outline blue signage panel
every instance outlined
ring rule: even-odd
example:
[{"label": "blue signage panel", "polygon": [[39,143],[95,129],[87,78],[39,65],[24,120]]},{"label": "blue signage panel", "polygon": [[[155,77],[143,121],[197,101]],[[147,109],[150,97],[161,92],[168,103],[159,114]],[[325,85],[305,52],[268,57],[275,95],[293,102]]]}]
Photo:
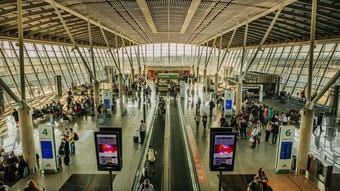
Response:
[{"label": "blue signage panel", "polygon": [[282,142],[281,145],[280,159],[289,159],[291,158],[292,148],[293,143],[291,142]]},{"label": "blue signage panel", "polygon": [[52,142],[50,141],[40,141],[41,145],[41,151],[43,160],[44,159],[52,159],[53,157]]},{"label": "blue signage panel", "polygon": [[106,109],[110,109],[110,100],[108,99],[104,99],[104,106]]},{"label": "blue signage panel", "polygon": [[226,109],[232,109],[232,100],[226,100]]}]

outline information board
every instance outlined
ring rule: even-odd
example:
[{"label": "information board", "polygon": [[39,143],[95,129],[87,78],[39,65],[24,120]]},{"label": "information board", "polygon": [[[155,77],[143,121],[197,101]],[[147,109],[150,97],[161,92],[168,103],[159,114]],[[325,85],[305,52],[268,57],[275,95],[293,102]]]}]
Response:
[{"label": "information board", "polygon": [[224,107],[224,115],[232,115],[233,113],[234,96],[234,92],[230,90],[226,90],[225,92]]},{"label": "information board", "polygon": [[104,107],[108,110],[112,109],[111,108],[112,94],[112,92],[108,89],[103,89],[102,92],[102,99]]},{"label": "information board", "polygon": [[278,172],[291,170],[292,158],[292,154],[293,144],[294,140],[295,126],[289,125],[285,125],[287,126],[281,126],[279,135],[278,142],[275,165],[275,171]]},{"label": "information board", "polygon": [[57,172],[56,150],[55,143],[54,127],[52,125],[42,124],[43,125],[39,125],[39,134],[41,153],[41,170],[44,170],[44,172]]},{"label": "information board", "polygon": [[101,131],[99,132],[95,132],[94,134],[95,140],[96,152],[97,164],[98,170],[105,171],[120,171],[122,167],[122,149],[121,142],[121,131]]},{"label": "information board", "polygon": [[236,134],[228,131],[226,128],[211,128],[210,131],[210,161],[209,165],[211,171],[233,171],[234,165],[236,146]]}]

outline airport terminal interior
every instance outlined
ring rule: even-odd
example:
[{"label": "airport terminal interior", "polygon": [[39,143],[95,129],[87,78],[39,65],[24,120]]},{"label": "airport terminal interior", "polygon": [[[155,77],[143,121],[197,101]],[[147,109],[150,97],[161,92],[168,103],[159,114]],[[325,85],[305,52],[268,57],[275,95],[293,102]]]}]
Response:
[{"label": "airport terminal interior", "polygon": [[340,191],[340,184],[340,37],[340,1],[336,0],[0,0],[0,190],[23,191],[239,191]]}]

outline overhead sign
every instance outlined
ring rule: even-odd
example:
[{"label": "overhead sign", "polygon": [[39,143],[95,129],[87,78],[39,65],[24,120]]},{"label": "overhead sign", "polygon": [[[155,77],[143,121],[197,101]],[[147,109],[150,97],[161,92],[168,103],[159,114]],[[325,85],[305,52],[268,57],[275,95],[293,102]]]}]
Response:
[{"label": "overhead sign", "polygon": [[291,170],[292,158],[292,153],[294,138],[295,128],[296,127],[291,125],[281,126],[280,130],[277,149],[275,165],[275,171],[278,172],[287,171]]},{"label": "overhead sign", "polygon": [[233,171],[234,165],[236,146],[236,134],[231,132],[229,132],[224,128],[211,128],[210,131],[210,159],[209,166],[211,171]]},{"label": "overhead sign", "polygon": [[232,115],[233,113],[234,96],[234,92],[230,90],[226,90],[225,92],[224,107],[224,115]]},{"label": "overhead sign", "polygon": [[98,170],[105,171],[120,171],[122,167],[122,154],[121,135],[121,131],[102,131],[94,133],[96,150],[97,166]]},{"label": "overhead sign", "polygon": [[41,151],[41,170],[44,170],[44,172],[57,172],[57,168],[56,151],[55,142],[54,127],[51,125],[42,124],[44,125],[39,125],[39,135]]}]

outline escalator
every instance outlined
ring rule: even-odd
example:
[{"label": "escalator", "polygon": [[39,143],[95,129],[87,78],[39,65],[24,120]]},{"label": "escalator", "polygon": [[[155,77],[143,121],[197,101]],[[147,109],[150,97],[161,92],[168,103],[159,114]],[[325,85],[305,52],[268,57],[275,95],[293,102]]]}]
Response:
[{"label": "escalator", "polygon": [[154,190],[161,190],[162,188],[163,166],[163,162],[162,162],[164,159],[163,155],[164,151],[164,142],[165,122],[165,114],[161,114],[159,111],[155,120],[153,134],[151,138],[150,144],[157,152],[157,160],[154,167],[154,173],[152,179],[151,177],[151,181],[154,187]]},{"label": "escalator", "polygon": [[182,127],[179,116],[179,111],[176,100],[171,100],[170,105],[170,117],[171,121],[170,126],[170,154],[171,152],[170,159],[170,167],[171,165],[170,174],[170,180],[171,190],[182,191],[193,190],[189,167],[187,160],[187,158],[183,136],[184,136],[181,129]]}]

